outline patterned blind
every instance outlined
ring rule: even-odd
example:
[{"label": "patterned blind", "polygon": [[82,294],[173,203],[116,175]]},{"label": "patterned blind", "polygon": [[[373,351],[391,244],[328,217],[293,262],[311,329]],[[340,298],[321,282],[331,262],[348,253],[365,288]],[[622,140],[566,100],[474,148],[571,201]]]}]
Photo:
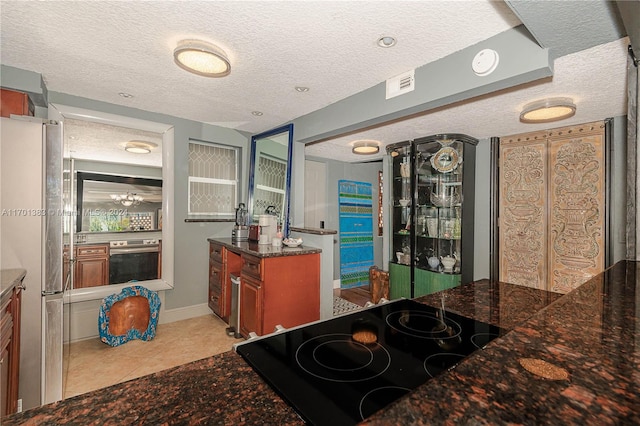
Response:
[{"label": "patterned blind", "polygon": [[188,213],[194,215],[210,215],[228,217],[234,217],[237,200],[238,172],[238,149],[194,142],[189,142],[189,204]]}]

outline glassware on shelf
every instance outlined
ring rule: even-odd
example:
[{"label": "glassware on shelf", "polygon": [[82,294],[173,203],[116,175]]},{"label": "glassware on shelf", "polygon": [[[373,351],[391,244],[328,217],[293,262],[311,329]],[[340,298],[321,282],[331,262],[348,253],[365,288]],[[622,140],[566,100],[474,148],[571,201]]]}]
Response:
[{"label": "glassware on shelf", "polygon": [[430,217],[426,219],[426,224],[427,228],[428,236],[433,238],[437,238],[439,237],[438,230],[438,219],[434,217]]}]

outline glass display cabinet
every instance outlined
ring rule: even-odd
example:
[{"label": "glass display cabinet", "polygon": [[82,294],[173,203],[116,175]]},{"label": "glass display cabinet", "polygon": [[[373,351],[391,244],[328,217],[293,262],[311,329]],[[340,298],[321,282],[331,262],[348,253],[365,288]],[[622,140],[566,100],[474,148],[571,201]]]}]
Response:
[{"label": "glass display cabinet", "polygon": [[450,288],[473,280],[475,147],[479,141],[468,136],[459,134],[440,134],[389,145],[386,152],[390,155],[391,193],[389,197],[391,245],[389,255],[390,297],[395,299],[401,297],[412,298]]}]

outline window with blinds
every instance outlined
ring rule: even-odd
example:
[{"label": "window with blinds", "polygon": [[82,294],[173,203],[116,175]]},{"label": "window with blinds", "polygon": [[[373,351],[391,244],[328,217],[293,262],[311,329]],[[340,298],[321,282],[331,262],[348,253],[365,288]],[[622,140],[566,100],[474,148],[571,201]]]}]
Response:
[{"label": "window with blinds", "polygon": [[189,188],[188,205],[188,214],[199,216],[215,216],[221,218],[234,218],[238,199],[238,166],[239,148],[189,141],[189,173],[188,184]]}]

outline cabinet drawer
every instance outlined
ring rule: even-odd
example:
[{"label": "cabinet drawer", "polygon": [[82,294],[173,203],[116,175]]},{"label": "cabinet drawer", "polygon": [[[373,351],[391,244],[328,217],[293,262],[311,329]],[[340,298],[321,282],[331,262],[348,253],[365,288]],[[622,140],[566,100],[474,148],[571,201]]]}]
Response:
[{"label": "cabinet drawer", "polygon": [[242,256],[242,274],[246,274],[254,277],[261,281],[263,280],[263,268],[262,261],[260,258],[244,254]]},{"label": "cabinet drawer", "polygon": [[210,251],[209,249],[210,256],[210,260],[215,261],[221,263],[223,263],[223,246],[218,244],[210,243]]},{"label": "cabinet drawer", "polygon": [[93,246],[79,246],[77,249],[77,256],[108,256],[108,245],[95,245]]},{"label": "cabinet drawer", "polygon": [[221,285],[223,281],[222,273],[223,269],[222,264],[221,264],[217,262],[210,262],[209,275],[209,279],[210,283],[214,283],[218,286],[222,286]]}]

